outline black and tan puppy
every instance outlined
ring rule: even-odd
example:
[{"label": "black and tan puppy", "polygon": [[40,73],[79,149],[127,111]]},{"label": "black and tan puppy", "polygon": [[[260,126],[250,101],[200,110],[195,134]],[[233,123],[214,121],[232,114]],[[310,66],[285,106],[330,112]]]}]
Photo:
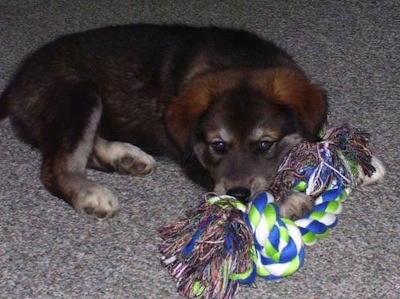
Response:
[{"label": "black and tan puppy", "polygon": [[[100,29],[64,36],[44,46],[26,59],[0,99],[0,120],[8,115],[22,139],[40,150],[43,156],[41,179],[46,188],[53,194],[63,199],[76,209],[103,219],[113,216],[118,209],[118,200],[108,189],[86,178],[85,171],[87,167],[108,171],[138,175],[150,173],[155,168],[155,161],[150,154],[179,152],[185,158],[196,157],[209,172],[215,183],[215,193],[230,194],[246,200],[255,193],[268,187],[283,157],[293,145],[303,138],[312,140],[325,120],[327,107],[323,92],[317,86],[313,85],[285,52],[273,44],[245,31],[215,28],[195,28],[182,26],[128,25]],[[311,207],[307,197],[295,195],[281,201],[281,212],[285,217],[301,216],[302,211]]]}]

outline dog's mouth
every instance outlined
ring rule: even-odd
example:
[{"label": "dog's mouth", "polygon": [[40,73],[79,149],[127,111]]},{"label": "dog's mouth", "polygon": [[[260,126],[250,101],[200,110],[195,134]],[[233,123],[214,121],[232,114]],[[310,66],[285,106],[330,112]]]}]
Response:
[{"label": "dog's mouth", "polygon": [[250,202],[250,201],[252,194],[251,190],[249,188],[243,187],[236,187],[228,190],[226,192],[227,195],[232,196],[238,199],[244,203],[246,203]]},{"label": "dog's mouth", "polygon": [[218,195],[228,195],[236,198],[242,202],[246,204],[250,202],[255,195],[262,191],[267,190],[269,185],[267,179],[258,177],[251,180],[251,184],[229,184],[223,181],[222,180],[215,184],[214,192]]}]

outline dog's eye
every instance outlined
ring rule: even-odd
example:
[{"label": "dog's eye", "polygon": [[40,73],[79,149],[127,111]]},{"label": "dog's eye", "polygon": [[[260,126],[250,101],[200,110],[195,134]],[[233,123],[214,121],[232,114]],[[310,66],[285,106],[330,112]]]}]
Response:
[{"label": "dog's eye", "polygon": [[267,151],[271,148],[272,144],[272,142],[266,141],[260,141],[258,144],[258,150],[261,151]]},{"label": "dog's eye", "polygon": [[216,142],[212,142],[210,145],[210,146],[214,151],[219,152],[221,153],[226,151],[226,143],[222,141],[218,141]]}]

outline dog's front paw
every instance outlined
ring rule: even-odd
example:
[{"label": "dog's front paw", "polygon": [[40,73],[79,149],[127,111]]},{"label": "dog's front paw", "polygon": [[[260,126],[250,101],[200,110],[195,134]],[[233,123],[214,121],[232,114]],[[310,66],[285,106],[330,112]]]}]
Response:
[{"label": "dog's front paw", "polygon": [[156,168],[156,163],[154,159],[150,156],[144,157],[140,157],[140,158],[127,155],[128,156],[123,156],[117,159],[114,163],[116,171],[121,174],[146,175],[150,173]]},{"label": "dog's front paw", "polygon": [[93,216],[100,220],[104,220],[112,217],[116,215],[118,211],[118,202],[117,198],[113,195],[111,191],[100,185],[94,183],[86,188],[84,188],[80,191],[77,194],[72,200],[73,207],[78,211],[84,212],[89,215]]},{"label": "dog's front paw", "polygon": [[111,142],[97,136],[94,148],[94,150],[88,162],[89,167],[101,170],[110,171],[115,171],[121,174],[144,175],[151,173],[156,167],[156,162],[152,156],[146,153],[139,148],[129,143],[114,141],[116,142]]},{"label": "dog's front paw", "polygon": [[313,209],[314,203],[313,199],[308,195],[304,193],[298,192],[294,192],[288,196],[288,197],[277,203],[280,208],[280,216],[294,220],[302,218],[304,216]]}]

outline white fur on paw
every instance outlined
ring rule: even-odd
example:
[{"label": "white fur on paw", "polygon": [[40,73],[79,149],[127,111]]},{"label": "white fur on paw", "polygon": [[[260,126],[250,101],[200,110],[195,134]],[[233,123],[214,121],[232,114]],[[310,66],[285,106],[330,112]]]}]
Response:
[{"label": "white fur on paw", "polygon": [[104,187],[100,185],[96,184],[92,184],[83,189],[74,197],[73,201],[73,205],[76,210],[84,212],[87,214],[95,216],[98,220],[104,220],[112,217],[117,214],[118,208],[118,201],[111,191]]},{"label": "white fur on paw", "polygon": [[375,172],[373,173],[371,177],[365,175],[361,167],[359,165],[358,168],[360,174],[359,179],[360,186],[361,185],[368,185],[381,181],[386,174],[386,169],[382,162],[377,158],[373,155],[371,162],[372,166],[375,168]]},{"label": "white fur on paw", "polygon": [[293,219],[297,219],[301,218],[306,214],[311,211],[314,205],[312,198],[308,195],[304,193],[300,192],[294,192],[285,199],[280,203],[278,202],[280,210],[280,216],[286,218]]},{"label": "white fur on paw", "polygon": [[131,144],[122,142],[111,142],[108,144],[107,153],[108,158],[116,171],[123,173],[130,173],[135,175],[148,174],[154,170],[156,166],[156,162],[152,156],[146,153],[139,148]]}]

